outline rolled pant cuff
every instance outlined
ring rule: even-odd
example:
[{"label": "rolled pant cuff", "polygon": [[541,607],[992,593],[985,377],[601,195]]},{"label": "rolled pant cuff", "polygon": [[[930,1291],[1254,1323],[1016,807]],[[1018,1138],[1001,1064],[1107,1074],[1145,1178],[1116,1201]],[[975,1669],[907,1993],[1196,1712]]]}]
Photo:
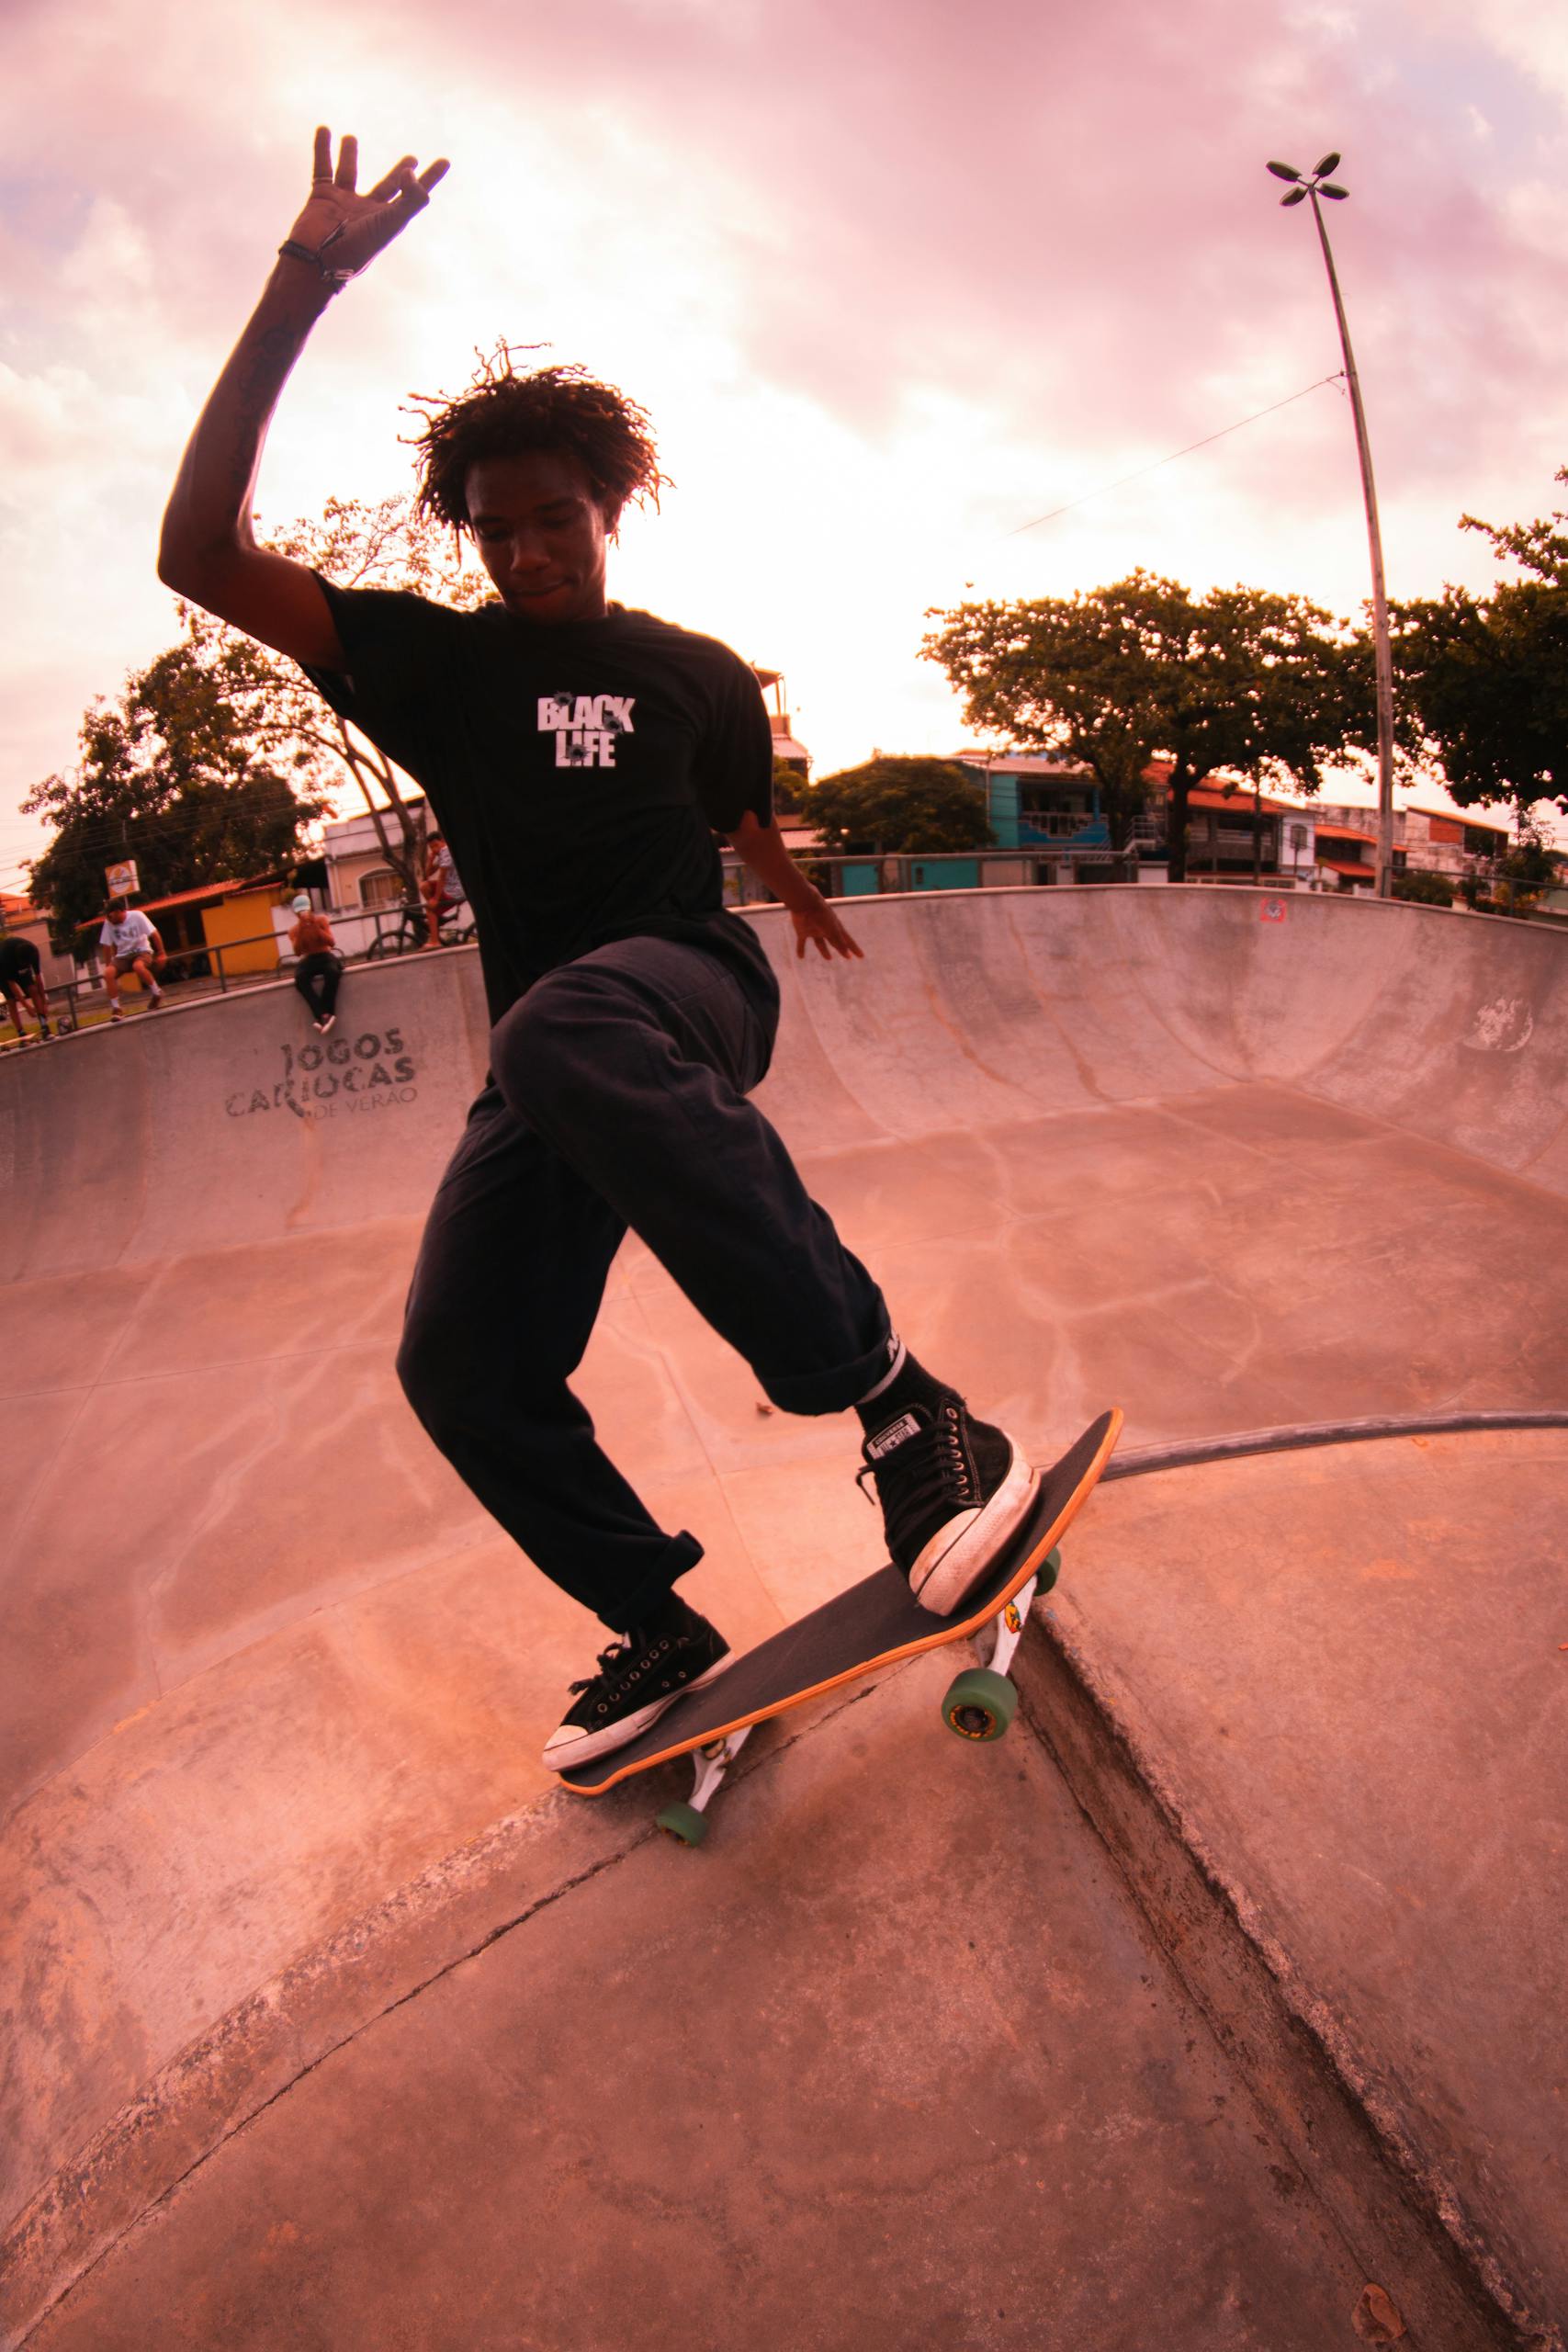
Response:
[{"label": "rolled pant cuff", "polygon": [[783,1410],[804,1416],[819,1416],[847,1410],[863,1397],[889,1370],[888,1342],[891,1333],[886,1330],[863,1355],[844,1365],[825,1371],[774,1376],[758,1375],[770,1400]]},{"label": "rolled pant cuff", "polygon": [[626,1596],[597,1611],[601,1621],[614,1632],[624,1634],[658,1608],[669,1596],[676,1581],[704,1556],[702,1544],[687,1532],[683,1531],[670,1538],[662,1555]]}]

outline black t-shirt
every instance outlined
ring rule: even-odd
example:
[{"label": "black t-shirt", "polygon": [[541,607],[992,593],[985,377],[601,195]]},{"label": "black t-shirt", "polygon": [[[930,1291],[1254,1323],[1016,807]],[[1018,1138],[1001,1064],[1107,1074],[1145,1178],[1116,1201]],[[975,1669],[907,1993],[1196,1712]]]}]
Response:
[{"label": "black t-shirt", "polygon": [[28,939],[14,934],[0,938],[0,981],[15,983],[30,978],[40,970],[39,954],[35,943]]},{"label": "black t-shirt", "polygon": [[404,592],[344,589],[321,580],[345,655],[345,671],[305,670],[323,697],[423,786],[473,907],[492,1022],[545,972],[614,939],[645,934],[694,940],[727,958],[753,985],[773,986],[755,929],[725,910],[715,831],[731,831],[746,813],[771,821],[773,736],[755,673],[721,642],[615,605],[602,620],[531,628],[497,602],[463,613]]}]

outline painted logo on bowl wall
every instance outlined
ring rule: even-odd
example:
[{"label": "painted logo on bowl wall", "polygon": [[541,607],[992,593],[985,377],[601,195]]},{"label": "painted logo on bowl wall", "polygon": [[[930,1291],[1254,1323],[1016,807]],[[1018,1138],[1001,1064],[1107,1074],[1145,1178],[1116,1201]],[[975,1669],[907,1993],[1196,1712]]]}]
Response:
[{"label": "painted logo on bowl wall", "polygon": [[1528,1045],[1533,1034],[1533,1013],[1527,1000],[1501,996],[1478,1009],[1471,1035],[1463,1042],[1473,1050],[1506,1053],[1518,1053]]},{"label": "painted logo on bowl wall", "polygon": [[301,1045],[285,1041],[281,1046],[282,1074],[268,1084],[257,1084],[231,1091],[225,1101],[226,1114],[234,1119],[282,1111],[310,1120],[377,1114],[411,1104],[418,1099],[418,1065],[400,1026],[333,1036]]}]

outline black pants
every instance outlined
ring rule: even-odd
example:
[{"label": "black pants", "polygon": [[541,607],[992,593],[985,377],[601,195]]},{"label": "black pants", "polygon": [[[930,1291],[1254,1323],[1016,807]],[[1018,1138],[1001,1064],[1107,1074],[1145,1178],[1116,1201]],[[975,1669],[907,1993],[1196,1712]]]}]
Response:
[{"label": "black pants", "polygon": [[783,1409],[813,1415],[847,1409],[886,1372],[889,1318],[879,1290],[806,1192],[779,1136],[744,1097],[767,1070],[778,1003],[705,947],[641,937],[604,947],[547,976],[508,1012],[491,1034],[491,1072],[435,1195],[409,1296],[398,1371],[425,1430],[483,1504],[546,1574],[618,1632],[637,1622],[703,1554],[689,1532],[665,1533],[596,1442],[591,1418],[566,1384],[585,1351],[614,1256],[628,1227],[641,1237],[703,1316],[745,1359],[764,1393]]},{"label": "black pants", "polygon": [[314,1019],[323,1019],[333,1013],[343,969],[341,960],[327,951],[316,951],[300,958],[294,972],[294,984],[305,999]]}]

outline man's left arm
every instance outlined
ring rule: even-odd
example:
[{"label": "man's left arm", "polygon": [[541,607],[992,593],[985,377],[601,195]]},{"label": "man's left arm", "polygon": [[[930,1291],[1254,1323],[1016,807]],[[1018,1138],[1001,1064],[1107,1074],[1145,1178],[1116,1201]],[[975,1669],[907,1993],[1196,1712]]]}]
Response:
[{"label": "man's left arm", "polygon": [[795,934],[797,957],[804,957],[808,944],[813,944],[826,961],[835,953],[846,958],[863,958],[863,952],[839,920],[830,904],[795,865],[774,825],[764,826],[749,811],[728,835],[732,845],[747,868],[784,904],[790,915]]}]

